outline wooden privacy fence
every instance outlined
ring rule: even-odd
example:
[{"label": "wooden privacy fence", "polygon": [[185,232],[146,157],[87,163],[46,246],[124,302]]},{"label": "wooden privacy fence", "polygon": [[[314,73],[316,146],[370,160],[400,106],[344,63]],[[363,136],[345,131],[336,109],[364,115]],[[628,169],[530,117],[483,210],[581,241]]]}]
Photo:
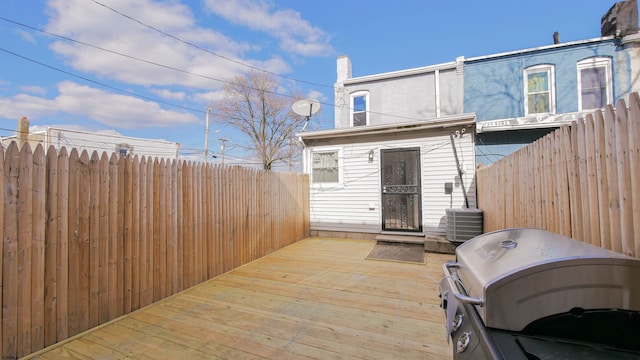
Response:
[{"label": "wooden privacy fence", "polygon": [[618,101],[616,108],[609,106],[575,122],[570,126],[565,126],[491,165],[477,170],[478,205],[484,212],[484,232],[510,227],[535,227],[549,230],[622,253],[636,257],[640,257],[640,98],[636,92],[630,96],[628,108],[623,100]]},{"label": "wooden privacy fence", "polygon": [[46,153],[39,144],[33,153],[27,144],[20,151],[14,141],[5,151],[0,149],[4,161],[0,169],[4,192],[0,192],[2,238],[0,264],[2,283],[1,309],[2,313],[1,342],[3,358],[15,358],[24,356],[173,294],[258,258],[308,236],[309,230],[308,176],[231,167],[207,166],[187,162],[101,155],[71,150],[70,155],[64,148],[58,153],[52,146]]}]

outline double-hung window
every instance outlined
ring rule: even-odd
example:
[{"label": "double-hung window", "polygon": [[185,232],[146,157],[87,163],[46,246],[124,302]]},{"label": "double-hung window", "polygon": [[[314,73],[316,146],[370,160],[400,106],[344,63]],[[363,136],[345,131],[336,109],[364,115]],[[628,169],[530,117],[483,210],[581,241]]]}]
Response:
[{"label": "double-hung window", "polygon": [[329,151],[316,151],[312,152],[312,179],[313,183],[339,183],[339,150],[331,150]]},{"label": "double-hung window", "polygon": [[613,96],[612,91],[611,68],[611,59],[603,57],[595,57],[583,60],[577,63],[578,83],[578,97],[579,110],[585,110],[602,108],[611,103]]},{"label": "double-hung window", "polygon": [[363,126],[368,125],[369,96],[368,92],[360,91],[351,94],[351,123],[352,127]]},{"label": "double-hung window", "polygon": [[524,88],[525,100],[524,104],[525,110],[525,115],[551,113],[555,113],[554,74],[554,67],[551,65],[539,65],[528,68],[524,70]]}]

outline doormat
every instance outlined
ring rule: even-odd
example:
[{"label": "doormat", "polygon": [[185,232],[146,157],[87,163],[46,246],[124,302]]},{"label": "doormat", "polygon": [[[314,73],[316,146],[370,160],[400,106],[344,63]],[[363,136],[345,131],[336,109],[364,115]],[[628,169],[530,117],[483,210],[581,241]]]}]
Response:
[{"label": "doormat", "polygon": [[425,256],[424,244],[393,243],[383,242],[378,242],[373,248],[366,259],[371,260],[378,260],[403,262],[423,264]]}]

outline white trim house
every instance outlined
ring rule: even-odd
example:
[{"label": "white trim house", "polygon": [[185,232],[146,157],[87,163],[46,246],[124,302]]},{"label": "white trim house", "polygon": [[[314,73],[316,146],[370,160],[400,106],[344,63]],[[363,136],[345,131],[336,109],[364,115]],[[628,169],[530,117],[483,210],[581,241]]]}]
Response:
[{"label": "white trim house", "polygon": [[338,61],[338,79],[336,87],[335,129],[305,132],[297,134],[305,147],[303,154],[304,172],[310,174],[310,215],[312,234],[342,234],[372,238],[381,233],[405,234],[409,235],[442,234],[446,232],[446,208],[476,207],[474,134],[475,114],[462,113],[462,75],[459,62],[357,78],[351,78],[351,65],[348,58],[342,56]]},{"label": "white trim house", "polygon": [[[79,153],[86,150],[90,154],[95,151],[100,155],[104,152],[108,154],[115,153],[125,156],[134,156],[163,159],[177,159],[180,147],[179,143],[158,139],[150,139],[125,136],[116,133],[102,132],[93,132],[55,127],[29,129],[23,139],[30,144],[32,151],[40,143],[46,152],[52,146],[59,151],[62,147],[66,147],[69,153],[73,147],[77,149]],[[2,138],[3,147],[13,141],[20,140],[18,135]]]}]

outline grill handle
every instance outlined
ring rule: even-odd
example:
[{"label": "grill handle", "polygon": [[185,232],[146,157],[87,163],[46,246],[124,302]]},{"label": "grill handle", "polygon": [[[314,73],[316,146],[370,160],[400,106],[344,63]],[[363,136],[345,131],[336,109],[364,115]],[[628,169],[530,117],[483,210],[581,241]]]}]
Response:
[{"label": "grill handle", "polygon": [[475,305],[483,306],[484,302],[482,298],[472,297],[465,295],[460,292],[458,287],[454,279],[458,279],[456,275],[454,275],[449,269],[455,268],[459,268],[459,264],[455,262],[445,262],[442,267],[445,277],[454,296],[457,299],[461,302],[470,304]]}]

